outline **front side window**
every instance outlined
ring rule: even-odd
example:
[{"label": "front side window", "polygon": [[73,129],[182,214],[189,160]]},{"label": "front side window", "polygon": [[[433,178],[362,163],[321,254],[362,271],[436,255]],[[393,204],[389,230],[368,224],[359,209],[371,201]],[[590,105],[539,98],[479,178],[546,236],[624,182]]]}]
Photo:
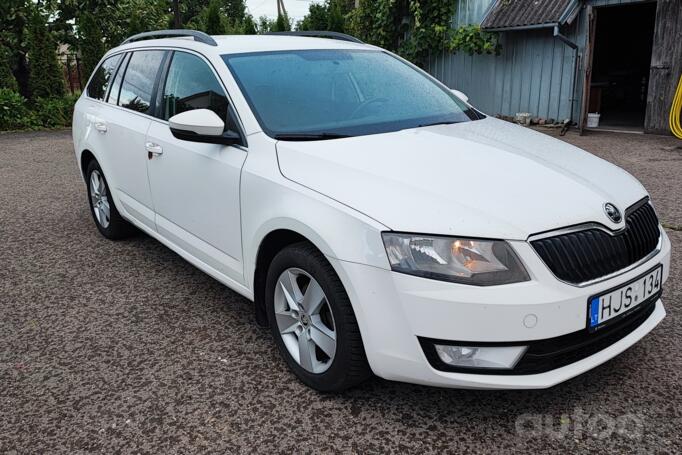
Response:
[{"label": "front side window", "polygon": [[298,50],[224,55],[223,59],[235,78],[265,132],[272,137],[283,139],[348,136],[374,134],[443,123],[454,123],[471,121],[482,117],[449,91],[409,65],[385,52],[370,50]]},{"label": "front side window", "polygon": [[119,61],[121,57],[121,53],[107,59],[100,65],[94,73],[87,89],[87,93],[88,97],[99,100],[104,100],[110,80],[116,70]]},{"label": "front side window", "polygon": [[192,54],[181,52],[175,52],[170,65],[163,92],[163,118],[166,120],[175,115],[189,110],[200,109],[208,109],[213,111],[223,120],[227,120],[228,100],[219,82],[210,67],[200,58]]},{"label": "front side window", "polygon": [[129,61],[124,77],[119,96],[119,105],[132,110],[143,113],[148,113],[150,108],[152,99],[154,84],[164,56],[164,51],[135,51]]}]

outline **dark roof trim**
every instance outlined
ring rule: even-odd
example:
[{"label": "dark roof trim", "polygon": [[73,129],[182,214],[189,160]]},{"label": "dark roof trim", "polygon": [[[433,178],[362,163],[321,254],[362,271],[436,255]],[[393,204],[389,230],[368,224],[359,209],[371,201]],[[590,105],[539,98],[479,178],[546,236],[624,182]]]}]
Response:
[{"label": "dark roof trim", "polygon": [[530,30],[548,28],[552,28],[560,24],[556,23],[549,23],[537,24],[518,26],[511,26],[492,28],[482,28],[486,31],[494,32],[505,31],[515,31]]},{"label": "dark roof trim", "polygon": [[353,36],[346,34],[337,32],[329,31],[289,31],[287,32],[268,32],[264,34],[267,35],[297,36],[302,37],[316,37],[327,38],[351,42],[360,44],[364,44],[364,42],[357,38]]}]

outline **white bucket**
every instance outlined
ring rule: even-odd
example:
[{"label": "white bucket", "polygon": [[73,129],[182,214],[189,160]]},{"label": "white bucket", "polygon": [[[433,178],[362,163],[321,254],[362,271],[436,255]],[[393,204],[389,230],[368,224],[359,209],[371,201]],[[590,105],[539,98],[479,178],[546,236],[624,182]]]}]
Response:
[{"label": "white bucket", "polygon": [[590,128],[595,128],[599,126],[600,114],[598,113],[588,113],[587,122],[587,127]]}]

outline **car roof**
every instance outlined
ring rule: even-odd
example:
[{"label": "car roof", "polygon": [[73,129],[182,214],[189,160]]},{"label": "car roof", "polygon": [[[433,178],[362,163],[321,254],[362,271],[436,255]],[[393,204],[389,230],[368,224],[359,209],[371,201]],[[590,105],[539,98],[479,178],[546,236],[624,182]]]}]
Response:
[{"label": "car roof", "polygon": [[158,47],[180,47],[195,50],[203,53],[208,52],[214,54],[228,54],[262,52],[296,50],[337,49],[357,50],[377,49],[370,45],[335,39],[281,35],[216,35],[211,37],[216,41],[217,46],[195,41],[190,37],[176,37],[136,41],[114,48],[111,52],[123,50],[131,50],[139,48]]}]

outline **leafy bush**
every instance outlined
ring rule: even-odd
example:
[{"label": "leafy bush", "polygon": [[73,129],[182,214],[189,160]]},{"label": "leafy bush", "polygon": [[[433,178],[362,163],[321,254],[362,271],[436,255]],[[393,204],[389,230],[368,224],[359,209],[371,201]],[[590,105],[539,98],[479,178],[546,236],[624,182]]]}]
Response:
[{"label": "leafy bush", "polygon": [[445,49],[455,52],[462,51],[472,54],[492,54],[499,55],[501,47],[496,33],[482,31],[478,25],[468,25],[451,30],[451,21],[456,3],[451,0],[359,0],[359,7],[346,14],[346,28],[350,33],[371,44],[375,44],[398,53],[414,63],[424,66],[430,54],[440,52]]},{"label": "leafy bush", "polygon": [[30,103],[15,91],[0,88],[0,131],[30,129],[67,127],[71,125],[74,105],[78,98],[77,94],[59,98],[39,98]]},{"label": "leafy bush", "polygon": [[460,27],[452,31],[448,45],[449,49],[453,52],[462,51],[466,52],[470,55],[477,54],[492,54],[499,55],[501,51],[501,46],[498,40],[498,35],[493,33],[482,31],[479,25],[472,24]]},{"label": "leafy bush", "polygon": [[56,128],[70,126],[72,118],[74,105],[77,98],[76,96],[69,96],[62,98],[38,98],[33,104],[33,110],[41,126],[47,128]]},{"label": "leafy bush", "polygon": [[27,109],[25,99],[15,91],[5,88],[0,88],[0,131],[23,129],[34,129],[41,126],[35,114]]}]

